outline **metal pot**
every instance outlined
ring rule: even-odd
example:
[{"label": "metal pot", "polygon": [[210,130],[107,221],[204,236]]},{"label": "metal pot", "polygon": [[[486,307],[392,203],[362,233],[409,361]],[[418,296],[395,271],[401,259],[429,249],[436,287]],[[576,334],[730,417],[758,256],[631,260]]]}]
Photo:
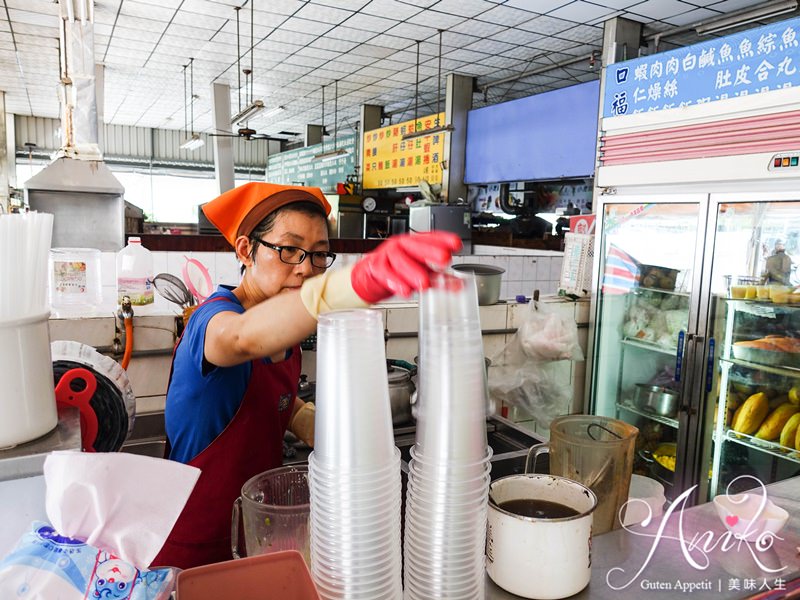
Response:
[{"label": "metal pot", "polygon": [[674,390],[661,386],[645,384],[636,384],[634,401],[636,405],[644,411],[648,412],[661,416],[671,418],[675,417],[678,411],[679,397],[679,393]]},{"label": "metal pot", "polygon": [[649,469],[653,477],[665,485],[665,487],[672,487],[675,473],[671,470],[659,462],[654,456],[654,454],[667,455],[675,455],[677,451],[676,443],[664,443],[659,445],[654,452],[643,450],[638,451],[639,457],[649,465]]},{"label": "metal pot", "polygon": [[405,424],[412,420],[411,397],[417,388],[411,379],[416,373],[417,367],[403,360],[387,359],[388,379],[389,394],[393,426]]},{"label": "metal pot", "polygon": [[465,264],[452,265],[453,270],[461,272],[473,273],[475,276],[477,287],[479,305],[491,305],[497,303],[500,298],[502,275],[505,271],[503,268],[489,265],[475,264]]}]

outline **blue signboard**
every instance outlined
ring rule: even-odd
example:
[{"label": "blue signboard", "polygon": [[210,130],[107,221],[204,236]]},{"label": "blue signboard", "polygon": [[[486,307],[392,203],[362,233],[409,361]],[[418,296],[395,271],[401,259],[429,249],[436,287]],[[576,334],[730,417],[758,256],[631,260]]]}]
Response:
[{"label": "blue signboard", "polygon": [[537,181],[593,176],[595,161],[599,95],[599,81],[593,81],[469,111],[467,124],[465,184],[475,184],[518,181]]},{"label": "blue signboard", "polygon": [[668,109],[704,103],[800,85],[800,44],[798,40],[800,17],[675,50],[614,64],[607,66],[602,116],[609,117]]}]

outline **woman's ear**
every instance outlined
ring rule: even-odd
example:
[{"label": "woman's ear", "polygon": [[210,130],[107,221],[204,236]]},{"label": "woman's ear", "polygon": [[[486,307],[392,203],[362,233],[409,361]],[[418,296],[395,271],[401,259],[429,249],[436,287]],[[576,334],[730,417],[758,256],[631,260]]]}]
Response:
[{"label": "woman's ear", "polygon": [[239,236],[235,241],[234,249],[239,260],[244,267],[248,267],[252,265],[253,259],[251,256],[253,246],[247,236]]}]

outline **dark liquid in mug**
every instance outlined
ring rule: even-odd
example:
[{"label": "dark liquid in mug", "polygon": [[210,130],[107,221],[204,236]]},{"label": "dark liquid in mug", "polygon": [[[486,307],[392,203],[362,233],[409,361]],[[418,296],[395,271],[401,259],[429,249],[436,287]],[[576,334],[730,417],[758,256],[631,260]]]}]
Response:
[{"label": "dark liquid in mug", "polygon": [[541,518],[563,518],[579,515],[578,511],[568,506],[558,503],[545,500],[535,499],[515,499],[498,504],[499,508],[512,513],[526,517]]}]

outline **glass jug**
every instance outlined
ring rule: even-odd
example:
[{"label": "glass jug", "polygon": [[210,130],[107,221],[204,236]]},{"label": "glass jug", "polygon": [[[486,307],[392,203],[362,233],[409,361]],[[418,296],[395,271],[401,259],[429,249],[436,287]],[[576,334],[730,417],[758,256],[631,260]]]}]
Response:
[{"label": "glass jug", "polygon": [[622,421],[605,417],[586,415],[568,415],[553,419],[550,426],[550,442],[536,445],[529,450],[525,471],[528,472],[532,461],[534,471],[536,459],[541,453],[549,452],[550,474],[562,476],[586,485],[594,492],[598,500],[598,505],[594,515],[593,534],[600,534],[620,527],[624,515],[617,514],[627,501],[633,464],[635,441],[639,429]]},{"label": "glass jug", "polygon": [[233,558],[240,558],[239,539],[240,527],[243,523],[246,557],[286,550],[298,550],[310,566],[310,532],[309,528],[310,502],[307,464],[281,467],[264,472],[251,478],[243,485],[241,493],[232,506],[231,543]]}]

